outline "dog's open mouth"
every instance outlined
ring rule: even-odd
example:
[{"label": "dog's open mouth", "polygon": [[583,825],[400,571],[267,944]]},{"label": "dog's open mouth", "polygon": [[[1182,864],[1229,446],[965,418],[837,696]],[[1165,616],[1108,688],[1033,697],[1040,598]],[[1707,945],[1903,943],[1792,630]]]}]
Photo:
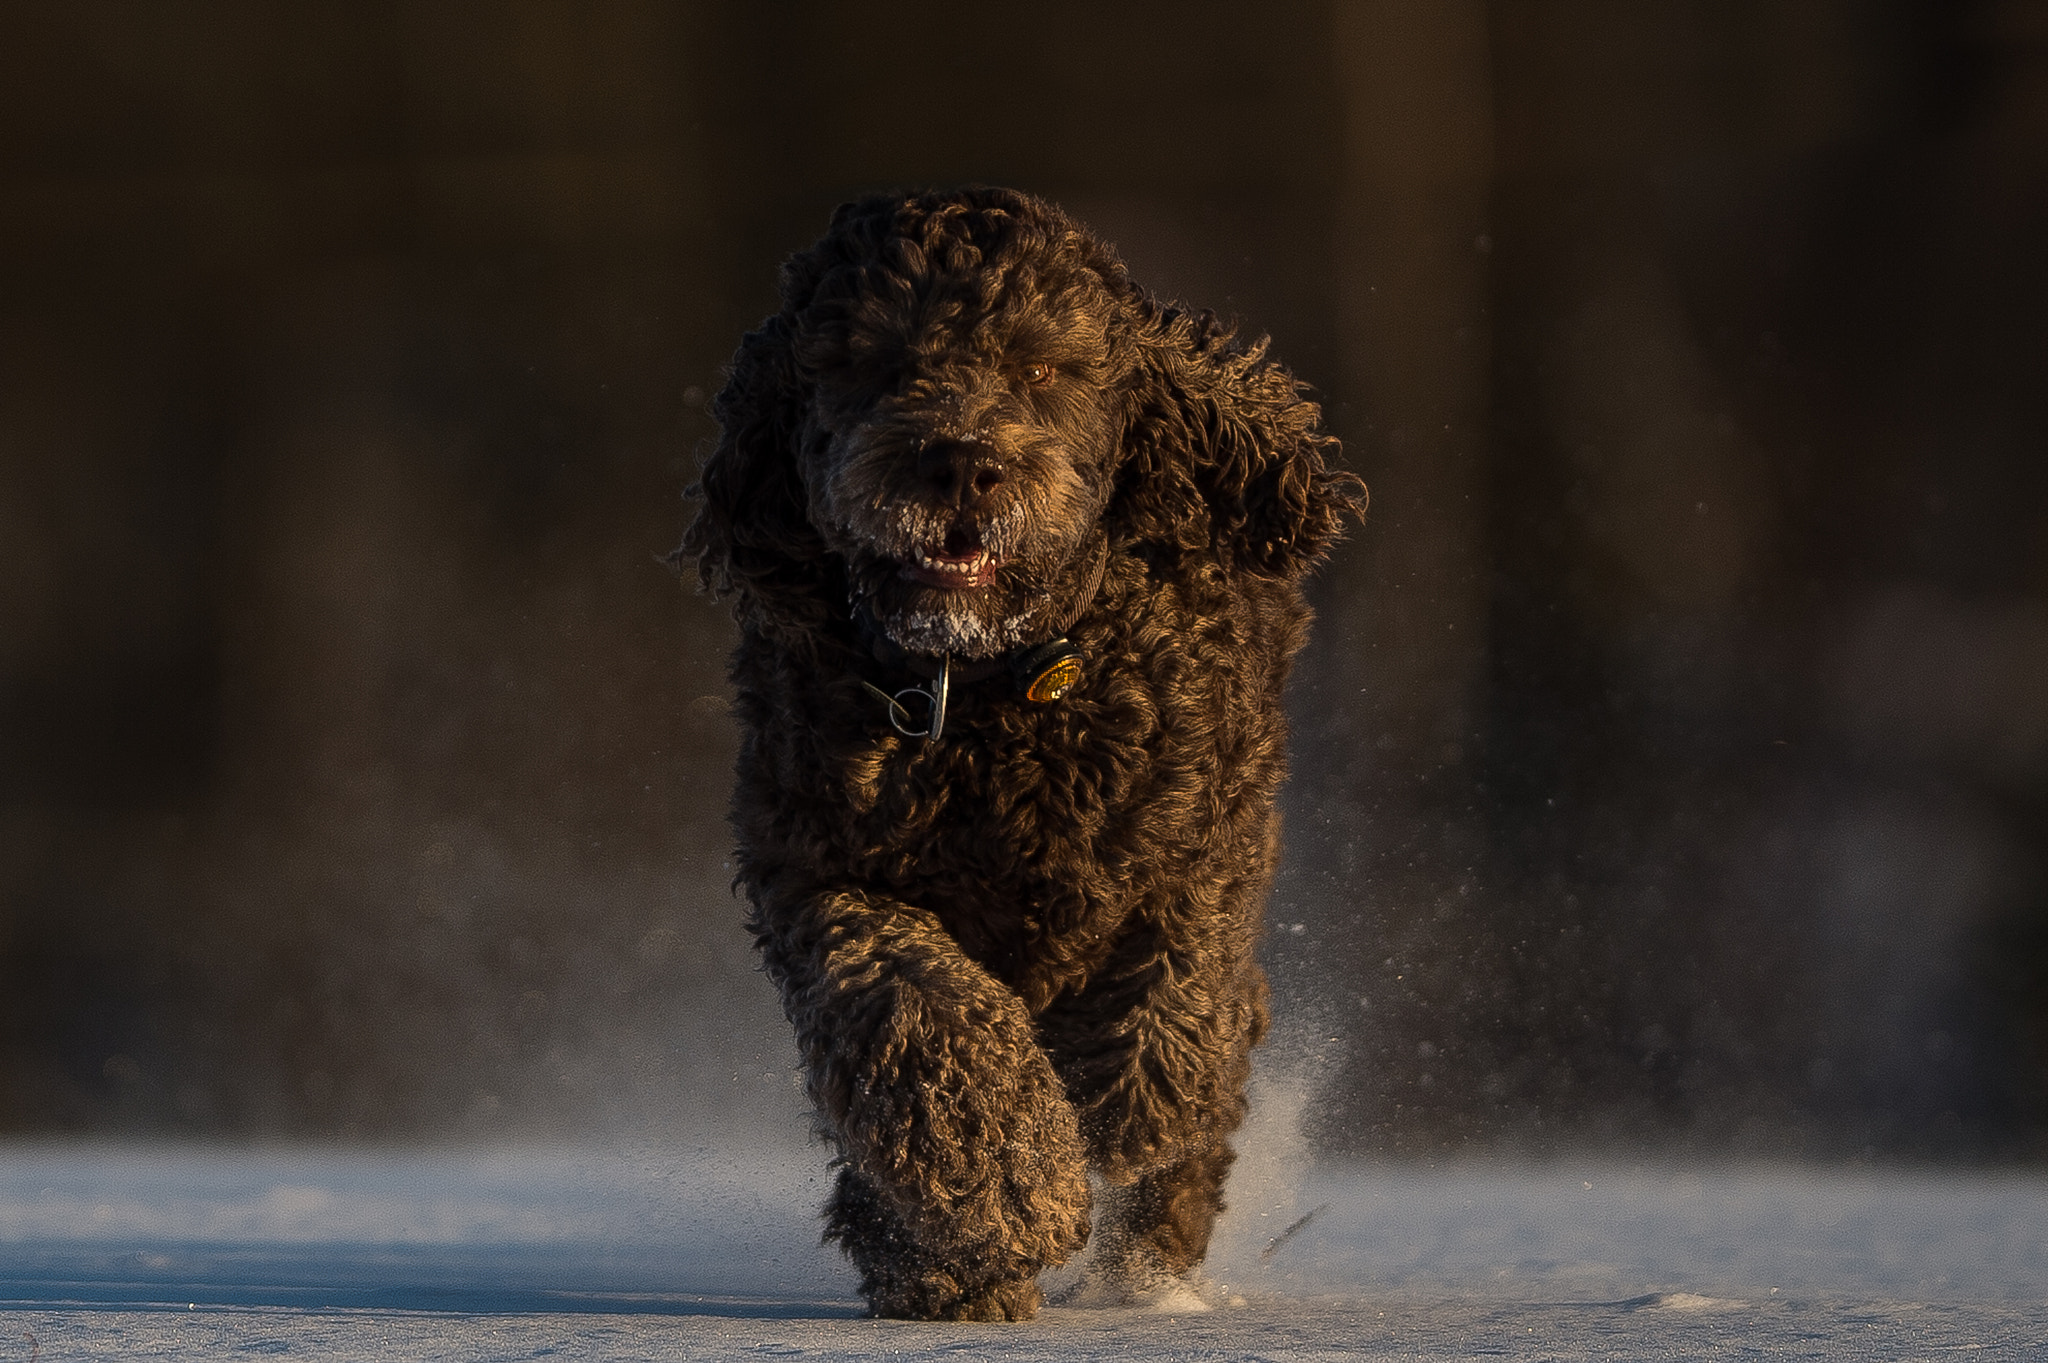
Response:
[{"label": "dog's open mouth", "polygon": [[982,543],[979,533],[971,527],[956,527],[947,533],[943,541],[919,547],[901,569],[901,577],[920,584],[945,590],[970,590],[980,588],[993,578],[999,561]]},{"label": "dog's open mouth", "polygon": [[981,541],[981,532],[970,526],[954,526],[939,543],[919,545],[903,565],[903,577],[929,587],[939,587],[944,591],[970,591],[994,578],[998,560]]}]

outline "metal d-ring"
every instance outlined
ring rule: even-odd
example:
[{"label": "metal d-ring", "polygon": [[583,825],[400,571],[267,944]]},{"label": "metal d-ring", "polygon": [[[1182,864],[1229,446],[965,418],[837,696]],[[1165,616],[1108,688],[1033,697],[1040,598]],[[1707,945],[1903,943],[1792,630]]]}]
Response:
[{"label": "metal d-ring", "polygon": [[[941,657],[941,668],[929,691],[914,687],[898,691],[892,696],[871,684],[865,683],[870,691],[887,702],[889,719],[898,732],[907,737],[935,740],[941,736],[946,716],[949,685],[950,659],[949,655]],[[923,728],[913,727],[909,710],[904,703],[908,697],[925,701],[929,708],[927,724]]]}]

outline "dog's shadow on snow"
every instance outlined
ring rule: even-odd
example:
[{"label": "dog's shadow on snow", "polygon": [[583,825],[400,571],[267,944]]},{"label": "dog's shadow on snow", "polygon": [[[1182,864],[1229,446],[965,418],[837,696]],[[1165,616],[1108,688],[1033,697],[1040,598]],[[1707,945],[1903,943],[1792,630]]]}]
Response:
[{"label": "dog's shadow on snow", "polygon": [[156,1246],[143,1249],[19,1244],[8,1247],[8,1264],[0,1270],[0,1309],[401,1312],[483,1315],[560,1314],[707,1316],[770,1320],[855,1318],[864,1310],[855,1296],[829,1296],[830,1286],[779,1282],[771,1267],[750,1282],[732,1266],[707,1275],[700,1265],[667,1264],[622,1256],[470,1252],[383,1246]]}]

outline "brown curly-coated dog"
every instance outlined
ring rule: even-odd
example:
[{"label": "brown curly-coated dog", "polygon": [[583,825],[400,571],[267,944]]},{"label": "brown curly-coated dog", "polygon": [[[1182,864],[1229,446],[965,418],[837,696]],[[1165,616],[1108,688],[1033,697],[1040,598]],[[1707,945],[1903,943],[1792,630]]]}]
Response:
[{"label": "brown curly-coated dog", "polygon": [[825,1232],[851,1255],[875,1315],[976,1320],[1029,1318],[1042,1300],[1035,1275],[1075,1254],[1089,1235],[1091,1166],[1107,1184],[1092,1281],[1131,1299],[1188,1274],[1205,1255],[1244,1102],[1250,1050],[1266,1028],[1265,980],[1252,954],[1278,841],[1274,799],[1284,768],[1283,682],[1309,622],[1299,582],[1365,500],[1358,480],[1325,467],[1334,445],[1292,376],[1210,318],[1163,305],[1131,281],[1113,250],[1050,204],[1007,190],[871,197],[839,208],[824,239],[785,265],[781,309],[745,338],[714,407],[723,435],[701,472],[701,509],[676,555],[735,603],[742,636],[731,665],[743,735],[733,816],[752,933],[796,1031],[812,1098],[841,1156]]}]

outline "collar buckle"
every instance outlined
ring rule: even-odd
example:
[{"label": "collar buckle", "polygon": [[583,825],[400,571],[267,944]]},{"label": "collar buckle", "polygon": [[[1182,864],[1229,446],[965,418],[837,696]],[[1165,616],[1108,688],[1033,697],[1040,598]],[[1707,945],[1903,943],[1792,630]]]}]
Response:
[{"label": "collar buckle", "polygon": [[[862,685],[885,703],[890,721],[897,731],[906,737],[935,741],[942,736],[946,716],[950,676],[950,655],[941,656],[939,670],[929,690],[913,687],[891,694],[864,680]],[[906,702],[922,700],[926,707],[926,719],[922,726],[917,725]]]}]

